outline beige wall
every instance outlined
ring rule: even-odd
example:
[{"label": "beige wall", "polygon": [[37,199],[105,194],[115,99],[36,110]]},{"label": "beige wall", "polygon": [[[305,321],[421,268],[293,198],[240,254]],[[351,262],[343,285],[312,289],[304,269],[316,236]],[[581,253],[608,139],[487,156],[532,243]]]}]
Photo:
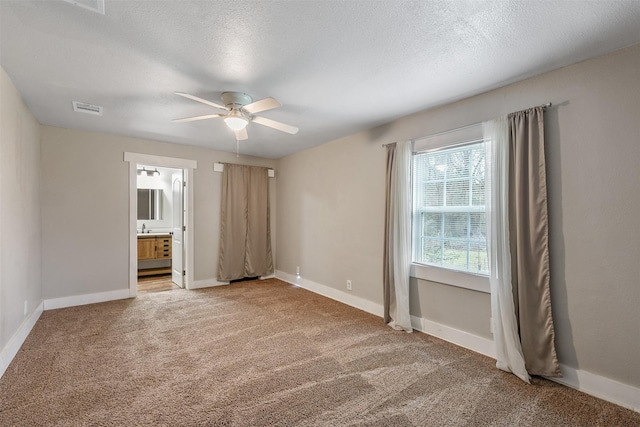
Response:
[{"label": "beige wall", "polygon": [[[243,156],[200,148],[82,131],[42,126],[42,263],[44,298],[49,299],[118,290],[128,289],[129,249],[129,164],[124,161],[124,151],[196,160],[198,164],[194,174],[194,280],[216,280],[217,270],[221,173],[213,172],[213,162],[238,163],[274,167],[276,161]],[[270,186],[275,211],[275,179]]]},{"label": "beige wall", "polygon": [[0,67],[0,354],[23,322],[42,302],[40,237],[41,238],[39,189],[40,177],[40,126],[26,106],[7,74]]},{"label": "beige wall", "polygon": [[[384,209],[384,151],[380,144],[420,137],[456,128],[551,101],[555,105],[546,112],[546,139],[549,194],[552,291],[559,358],[562,364],[638,387],[640,382],[640,226],[637,216],[640,206],[640,44],[610,54],[548,73],[477,96],[400,119],[384,126],[295,154],[279,160],[278,216],[278,270],[291,274],[299,264],[303,278],[344,291],[347,278],[353,280],[353,295],[382,304],[382,253]],[[454,287],[414,280],[412,284],[412,314],[484,337],[489,337],[489,295]]]}]

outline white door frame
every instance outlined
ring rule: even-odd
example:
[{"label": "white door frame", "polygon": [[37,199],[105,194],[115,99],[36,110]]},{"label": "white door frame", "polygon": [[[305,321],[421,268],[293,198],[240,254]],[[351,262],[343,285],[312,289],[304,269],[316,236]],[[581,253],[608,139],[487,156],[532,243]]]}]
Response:
[{"label": "white door frame", "polygon": [[129,255],[130,260],[129,267],[129,297],[137,297],[137,178],[137,164],[140,163],[163,167],[175,168],[184,170],[184,179],[186,183],[187,198],[186,202],[186,231],[184,235],[184,257],[183,264],[186,271],[184,284],[186,288],[190,290],[194,274],[194,261],[193,198],[193,173],[197,166],[197,161],[194,160],[128,152],[124,152],[124,161],[129,162]]},{"label": "white door frame", "polygon": [[[181,288],[185,288],[184,261],[184,248],[183,244],[184,240],[186,222],[185,219],[185,201],[187,194],[184,186],[185,180],[185,169],[176,170],[172,175],[171,187],[172,207],[172,231],[173,231],[171,248],[172,256],[172,261],[171,270],[172,282]],[[176,195],[176,183],[178,186],[178,192]],[[176,219],[180,220],[177,223]]]}]

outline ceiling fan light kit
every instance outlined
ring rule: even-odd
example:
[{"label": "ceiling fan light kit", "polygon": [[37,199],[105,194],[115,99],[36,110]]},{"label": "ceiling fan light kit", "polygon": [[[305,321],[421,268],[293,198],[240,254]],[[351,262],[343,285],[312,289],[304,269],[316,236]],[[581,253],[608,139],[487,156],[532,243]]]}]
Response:
[{"label": "ceiling fan light kit", "polygon": [[179,119],[174,119],[173,122],[186,122],[221,117],[223,118],[227,126],[235,132],[236,140],[244,140],[248,138],[246,128],[249,123],[252,122],[291,134],[297,134],[299,128],[259,116],[253,114],[280,107],[282,104],[273,98],[267,98],[253,102],[252,97],[245,93],[237,92],[224,92],[221,98],[224,105],[219,104],[188,94],[181,92],[175,92],[176,94],[184,97],[210,106],[218,109],[227,110],[227,114],[214,114],[191,117]]},{"label": "ceiling fan light kit", "polygon": [[234,108],[224,119],[225,122],[230,129],[237,131],[244,129],[248,123],[248,119],[238,110]]}]

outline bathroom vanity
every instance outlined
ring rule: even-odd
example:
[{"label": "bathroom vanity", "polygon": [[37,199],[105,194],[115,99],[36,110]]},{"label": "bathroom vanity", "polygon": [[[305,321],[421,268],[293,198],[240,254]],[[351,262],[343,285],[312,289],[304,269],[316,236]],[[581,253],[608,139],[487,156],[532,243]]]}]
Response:
[{"label": "bathroom vanity", "polygon": [[151,234],[138,234],[137,238],[138,264],[138,276],[142,276],[160,274],[171,274],[172,244],[172,236],[167,233],[161,234],[157,233]]}]

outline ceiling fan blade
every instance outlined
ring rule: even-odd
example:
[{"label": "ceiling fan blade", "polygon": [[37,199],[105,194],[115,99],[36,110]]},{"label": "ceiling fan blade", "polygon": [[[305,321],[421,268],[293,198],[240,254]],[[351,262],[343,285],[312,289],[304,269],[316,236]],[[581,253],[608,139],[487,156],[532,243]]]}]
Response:
[{"label": "ceiling fan blade", "polygon": [[214,114],[210,115],[208,115],[189,117],[187,118],[175,119],[171,121],[178,123],[179,122],[187,122],[201,120],[220,117],[225,116],[222,114]]},{"label": "ceiling fan blade", "polygon": [[244,140],[248,139],[248,136],[246,128],[243,128],[243,129],[235,131],[236,139],[236,140],[241,141],[239,140]]},{"label": "ceiling fan blade", "polygon": [[252,117],[252,121],[259,124],[269,127],[291,134],[298,134],[299,128],[269,119],[260,116]]},{"label": "ceiling fan blade", "polygon": [[175,92],[175,94],[179,95],[192,100],[203,103],[210,106],[221,109],[227,110],[227,108],[226,107],[204,99],[188,94],[180,92]]},{"label": "ceiling fan blade", "polygon": [[282,104],[273,98],[269,97],[261,100],[259,100],[244,106],[243,108],[247,113],[252,114],[276,108],[282,106]]}]

